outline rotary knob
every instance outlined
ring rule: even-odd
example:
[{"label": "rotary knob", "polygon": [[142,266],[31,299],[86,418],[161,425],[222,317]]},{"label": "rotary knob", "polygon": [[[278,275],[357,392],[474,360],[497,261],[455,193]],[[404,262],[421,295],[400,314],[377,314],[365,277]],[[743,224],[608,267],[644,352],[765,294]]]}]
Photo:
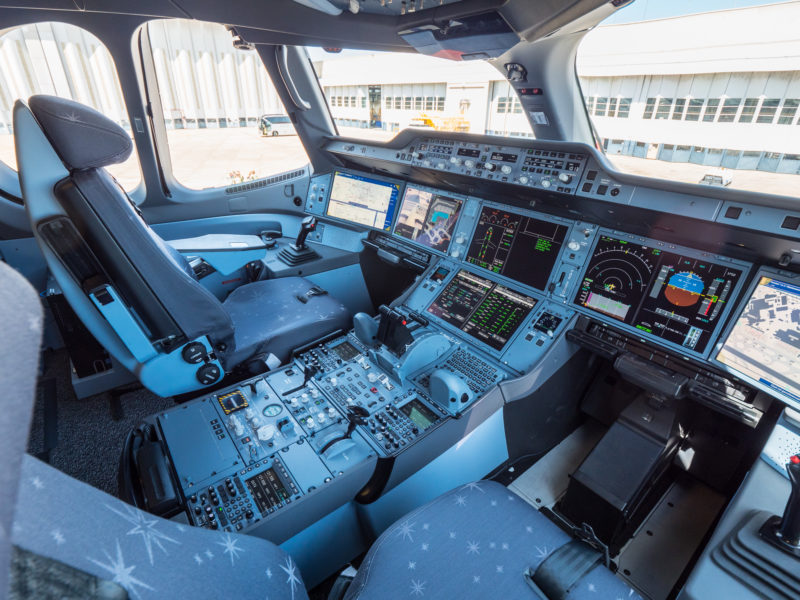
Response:
[{"label": "rotary knob", "polygon": [[269,441],[274,437],[276,430],[274,425],[265,425],[257,429],[257,436],[259,440],[265,442]]},{"label": "rotary knob", "polygon": [[572,181],[573,177],[570,174],[563,172],[558,175],[558,179],[562,182],[568,184]]},{"label": "rotary knob", "polygon": [[450,163],[454,165],[458,166],[462,164],[462,160],[459,158],[454,156],[450,158]]},{"label": "rotary knob", "polygon": [[550,180],[546,179],[542,179],[541,182],[542,187],[544,188],[548,188],[552,185],[551,184]]},{"label": "rotary knob", "polygon": [[430,167],[432,164],[430,160],[427,159],[423,161],[423,165],[426,167]]},{"label": "rotary knob", "polygon": [[439,169],[444,169],[445,167],[445,163],[443,162],[438,162],[436,166]]},{"label": "rotary knob", "polygon": [[489,171],[492,172],[496,170],[496,165],[490,162],[486,162],[485,164],[484,162],[484,168]]},{"label": "rotary knob", "polygon": [[475,167],[475,161],[470,159],[467,159],[464,163],[465,167],[471,169]]},{"label": "rotary knob", "polygon": [[519,183],[523,184],[527,184],[529,182],[529,178],[526,176],[523,176],[519,177]]},{"label": "rotary knob", "polygon": [[501,168],[501,172],[504,174],[510,174],[512,171],[512,167],[508,165],[503,165]]},{"label": "rotary knob", "polygon": [[573,252],[576,252],[580,250],[580,245],[577,241],[571,240],[567,245],[569,250]]}]

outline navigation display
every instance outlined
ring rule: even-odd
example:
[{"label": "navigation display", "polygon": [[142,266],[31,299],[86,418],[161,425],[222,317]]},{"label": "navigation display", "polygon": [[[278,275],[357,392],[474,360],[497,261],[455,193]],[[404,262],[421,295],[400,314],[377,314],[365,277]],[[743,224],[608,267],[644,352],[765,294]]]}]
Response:
[{"label": "navigation display", "polygon": [[432,249],[446,253],[449,247],[453,232],[461,212],[463,201],[434,191],[424,190],[408,183],[401,205],[397,223],[395,227],[395,234],[424,245]]},{"label": "navigation display", "polygon": [[517,330],[537,303],[535,299],[461,269],[429,307],[427,311],[497,350],[501,350]]},{"label": "navigation display", "polygon": [[733,267],[669,252],[608,236],[601,236],[591,258],[580,288],[574,300],[575,303],[623,322],[645,332],[698,353],[703,352],[742,274],[741,270]]},{"label": "navigation display", "polygon": [[761,277],[746,305],[721,347],[715,359],[728,366],[731,370],[759,382],[781,399],[800,403],[800,286],[770,277]]},{"label": "navigation display", "polygon": [[394,217],[400,188],[400,184],[380,180],[344,172],[335,171],[326,214],[331,217],[382,230],[389,231]]},{"label": "navigation display", "polygon": [[568,230],[566,226],[518,214],[513,212],[487,206],[483,208],[466,256],[466,261],[493,272],[506,276],[536,289],[544,290]]}]

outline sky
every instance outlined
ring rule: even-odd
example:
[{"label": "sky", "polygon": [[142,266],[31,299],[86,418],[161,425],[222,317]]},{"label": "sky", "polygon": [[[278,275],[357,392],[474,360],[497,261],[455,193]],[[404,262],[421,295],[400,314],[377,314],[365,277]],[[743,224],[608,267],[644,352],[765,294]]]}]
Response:
[{"label": "sky", "polygon": [[[778,3],[782,0],[635,0],[633,3],[619,10],[603,22],[603,25],[620,24],[707,12],[712,11]],[[321,60],[333,58],[337,55],[330,54],[319,48],[308,48],[312,60]],[[342,56],[350,56],[362,53],[373,53],[366,51],[344,50]]]},{"label": "sky", "polygon": [[719,10],[777,3],[781,0],[635,0],[632,4],[619,10],[609,18],[605,20],[603,24],[618,24],[700,13]]}]

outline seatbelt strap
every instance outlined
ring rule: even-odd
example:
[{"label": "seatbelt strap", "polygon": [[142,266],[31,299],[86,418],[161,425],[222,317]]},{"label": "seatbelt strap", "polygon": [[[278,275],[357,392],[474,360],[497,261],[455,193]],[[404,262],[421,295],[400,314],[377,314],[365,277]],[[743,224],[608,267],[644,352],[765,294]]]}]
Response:
[{"label": "seatbelt strap", "polygon": [[329,293],[325,290],[316,286],[314,286],[305,293],[306,294],[296,295],[296,298],[303,303],[307,303],[310,297],[326,295]]},{"label": "seatbelt strap", "polygon": [[596,566],[603,562],[603,555],[581,540],[572,540],[549,555],[535,570],[529,568],[523,574],[527,584],[543,600],[564,600],[577,583]]}]

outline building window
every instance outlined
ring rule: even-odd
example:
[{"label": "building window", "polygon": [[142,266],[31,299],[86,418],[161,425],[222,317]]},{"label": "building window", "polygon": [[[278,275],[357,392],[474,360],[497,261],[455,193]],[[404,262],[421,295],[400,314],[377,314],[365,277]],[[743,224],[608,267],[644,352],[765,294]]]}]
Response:
[{"label": "building window", "polygon": [[496,112],[499,114],[503,114],[508,112],[508,97],[499,97],[497,101],[497,105]]},{"label": "building window", "polygon": [[589,97],[585,98],[585,103],[587,110],[588,114],[594,114],[594,100],[595,100],[594,96]]},{"label": "building window", "polygon": [[429,96],[425,98],[425,111],[429,111],[433,110],[434,106],[434,97]]},{"label": "building window", "polygon": [[444,111],[445,105],[445,97],[436,97],[436,110],[439,111]]},{"label": "building window", "polygon": [[617,112],[618,98],[609,98],[607,114],[608,117],[615,117]]},{"label": "building window", "polygon": [[366,108],[366,96],[362,96],[361,99],[361,108]]},{"label": "building window", "polygon": [[791,124],[798,110],[798,105],[800,105],[800,99],[785,99],[778,120],[778,124]]},{"label": "building window", "polygon": [[757,123],[766,124],[772,123],[778,107],[780,103],[780,99],[774,98],[763,100],[758,116],[756,120]]},{"label": "building window", "polygon": [[599,97],[596,102],[595,111],[595,115],[601,117],[606,115],[606,113],[608,102],[608,97]]},{"label": "building window", "polygon": [[652,98],[647,98],[646,104],[643,116],[644,119],[651,119],[655,108],[656,98],[650,97]]},{"label": "building window", "polygon": [[698,121],[700,116],[701,111],[704,103],[704,99],[689,99],[688,108],[687,106],[685,120],[688,121]]},{"label": "building window", "polygon": [[401,109],[402,105],[402,97],[395,97],[394,100],[394,109],[398,110]]},{"label": "building window", "polygon": [[672,105],[673,99],[671,98],[661,98],[659,101],[657,110],[655,115],[655,119],[667,119]]},{"label": "building window", "polygon": [[423,98],[418,96],[414,98],[414,109],[417,110],[422,110],[423,108]]},{"label": "building window", "polygon": [[356,106],[357,108],[357,101],[356,96],[351,96],[350,99],[350,106],[355,108]]},{"label": "building window", "polygon": [[412,108],[412,97],[404,97],[404,109],[407,110],[411,110]]},{"label": "building window", "polygon": [[630,109],[632,101],[632,98],[621,98],[619,101],[619,105],[617,113],[617,118],[628,118],[630,113]]},{"label": "building window", "polygon": [[759,98],[746,98],[739,117],[739,123],[752,123],[754,118],[759,101]]},{"label": "building window", "polygon": [[391,96],[387,96],[385,99],[385,108],[390,109],[392,108],[393,104],[393,99]]},{"label": "building window", "polygon": [[678,98],[675,102],[675,107],[673,111],[672,118],[674,120],[681,120],[683,117],[683,113],[685,108],[686,100],[685,98]]},{"label": "building window", "polygon": [[703,122],[713,122],[715,119],[718,107],[719,107],[720,101],[719,99],[709,99],[706,106],[705,110],[703,114]]},{"label": "building window", "polygon": [[350,97],[346,96],[344,98],[344,105],[345,107],[349,107],[350,105]]},{"label": "building window", "polygon": [[733,122],[737,112],[741,103],[741,98],[726,98],[720,111],[719,122]]}]

